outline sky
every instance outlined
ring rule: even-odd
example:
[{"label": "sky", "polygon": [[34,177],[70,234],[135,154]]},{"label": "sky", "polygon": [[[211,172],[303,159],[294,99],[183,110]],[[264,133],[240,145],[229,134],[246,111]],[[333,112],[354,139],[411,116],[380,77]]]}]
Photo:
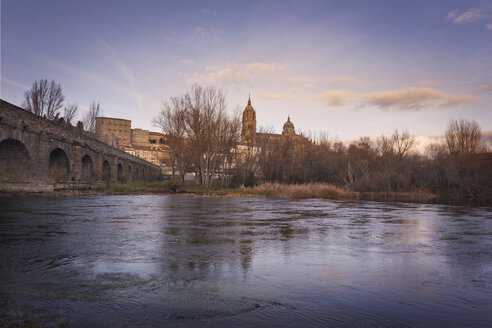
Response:
[{"label": "sky", "polygon": [[105,116],[132,119],[132,128],[156,129],[150,121],[160,112],[162,102],[188,91],[192,84],[212,85],[225,91],[230,114],[245,108],[249,93],[256,112],[258,127],[270,128],[279,134],[289,114],[298,131],[315,134],[321,132],[342,140],[389,135],[396,129],[406,129],[416,136],[434,136],[443,134],[450,120],[463,118],[478,121],[483,132],[492,129],[492,1],[477,0],[347,1],[141,1],[1,0],[1,98],[16,105],[22,105],[24,92],[37,80],[44,78],[61,84],[67,103],[77,102],[83,113],[92,101],[100,102]]}]

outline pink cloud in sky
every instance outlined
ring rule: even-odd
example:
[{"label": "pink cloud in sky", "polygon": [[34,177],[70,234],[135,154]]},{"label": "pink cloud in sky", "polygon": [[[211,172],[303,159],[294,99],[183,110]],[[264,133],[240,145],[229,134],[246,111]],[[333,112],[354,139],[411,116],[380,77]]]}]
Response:
[{"label": "pink cloud in sky", "polygon": [[461,12],[458,10],[454,10],[448,13],[446,18],[451,21],[458,24],[470,23],[479,20],[485,19],[492,18],[492,6],[486,6],[482,7],[476,7],[468,9],[467,11]]},{"label": "pink cloud in sky", "polygon": [[379,92],[367,93],[353,93],[341,90],[332,90],[319,94],[318,98],[324,100],[327,106],[340,106],[345,105],[350,102],[355,102],[360,105],[356,108],[361,108],[365,106],[374,106],[386,111],[416,111],[431,107],[438,108],[446,108],[456,106],[461,104],[475,102],[479,100],[478,96],[463,94],[451,94],[435,89],[428,87],[412,87],[409,88]]},{"label": "pink cloud in sky", "polygon": [[246,65],[236,64],[231,64],[220,66],[208,66],[204,69],[208,72],[205,74],[196,74],[192,77],[188,79],[188,83],[209,84],[241,84],[252,85],[259,81],[260,79],[278,74],[282,72],[286,69],[285,65],[275,62],[268,63],[258,62],[247,64]]}]

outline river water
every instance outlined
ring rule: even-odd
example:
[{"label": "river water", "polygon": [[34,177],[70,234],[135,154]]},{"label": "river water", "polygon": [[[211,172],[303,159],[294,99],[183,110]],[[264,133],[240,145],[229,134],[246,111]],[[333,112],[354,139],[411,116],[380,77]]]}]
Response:
[{"label": "river water", "polygon": [[492,208],[482,208],[354,201],[206,198],[174,196],[146,195],[142,196],[99,196],[0,198],[0,302],[42,321],[46,317],[63,318],[71,327],[164,326],[191,327],[242,326],[289,327],[395,327],[490,327],[492,320]]}]

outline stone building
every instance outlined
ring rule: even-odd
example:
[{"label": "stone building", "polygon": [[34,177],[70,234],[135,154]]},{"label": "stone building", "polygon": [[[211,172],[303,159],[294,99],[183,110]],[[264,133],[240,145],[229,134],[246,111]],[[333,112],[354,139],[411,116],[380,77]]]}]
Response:
[{"label": "stone building", "polygon": [[169,171],[170,149],[166,142],[166,138],[164,134],[141,129],[132,129],[131,138],[131,146],[125,151],[130,152],[136,156],[137,156],[162,167],[162,173],[165,174]]},{"label": "stone building", "polygon": [[274,141],[290,140],[295,142],[306,138],[301,135],[296,134],[294,125],[291,121],[289,115],[287,120],[283,126],[282,134],[266,133],[258,133],[256,130],[257,123],[256,118],[256,113],[254,109],[251,104],[251,100],[249,96],[248,103],[243,112],[242,122],[241,139],[241,143],[244,145],[255,146],[259,144],[267,144]]},{"label": "stone building", "polygon": [[164,134],[142,129],[131,129],[131,120],[116,118],[96,117],[96,135],[98,139],[117,148],[161,167],[161,173],[167,174],[169,170],[170,149],[166,142],[166,137]]},{"label": "stone building", "polygon": [[96,117],[96,134],[100,140],[104,142],[113,146],[122,145],[130,145],[131,141],[131,121],[126,119],[103,117]]},{"label": "stone building", "polygon": [[290,120],[290,116],[289,114],[287,122],[285,123],[283,127],[282,136],[289,137],[297,135],[295,134],[295,130],[294,125]]},{"label": "stone building", "polygon": [[166,145],[151,144],[146,146],[144,145],[138,145],[120,146],[119,148],[124,151],[161,167],[162,174],[166,174],[169,170],[169,158],[170,160],[169,151],[169,147]]},{"label": "stone building", "polygon": [[167,144],[167,136],[163,134],[162,133],[149,131],[149,142],[152,144],[158,144],[162,145]]},{"label": "stone building", "polygon": [[248,99],[248,103],[243,112],[242,124],[241,141],[246,144],[254,145],[256,142],[256,114],[254,108],[252,107],[250,97]]},{"label": "stone building", "polygon": [[249,96],[248,103],[243,112],[242,120],[241,139],[241,143],[237,145],[235,149],[236,155],[231,165],[232,175],[239,173],[240,182],[244,184],[249,179],[251,182],[254,177],[260,177],[264,174],[261,170],[261,159],[263,155],[271,154],[280,149],[288,151],[292,154],[303,144],[310,141],[300,134],[296,134],[294,125],[289,116],[283,126],[282,134],[258,132],[256,130],[257,123],[255,110],[252,105]]},{"label": "stone building", "polygon": [[144,146],[148,145],[149,141],[149,130],[137,129],[132,129],[131,132],[131,144],[134,146],[138,145],[140,146],[144,145]]}]

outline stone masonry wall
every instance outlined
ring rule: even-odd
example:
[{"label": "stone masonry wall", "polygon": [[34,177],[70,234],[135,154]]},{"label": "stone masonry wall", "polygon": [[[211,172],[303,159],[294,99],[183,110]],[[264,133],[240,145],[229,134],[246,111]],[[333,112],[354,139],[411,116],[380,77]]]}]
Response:
[{"label": "stone masonry wall", "polygon": [[[0,191],[31,191],[35,192],[68,189],[81,189],[92,188],[98,183],[104,182],[131,181],[153,181],[159,174],[160,170],[158,166],[99,141],[91,133],[79,130],[65,124],[45,119],[0,99]],[[105,176],[103,181],[103,164],[107,168],[109,163],[110,175]]]}]

